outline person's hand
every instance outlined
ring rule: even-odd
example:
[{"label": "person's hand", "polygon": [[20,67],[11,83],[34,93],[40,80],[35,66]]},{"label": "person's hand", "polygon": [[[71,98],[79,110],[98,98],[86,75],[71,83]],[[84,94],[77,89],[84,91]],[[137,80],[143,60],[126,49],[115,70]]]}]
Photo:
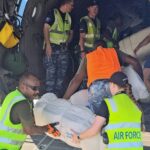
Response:
[{"label": "person's hand", "polygon": [[80,142],[80,139],[79,139],[77,134],[75,132],[72,136],[72,141],[77,144],[81,143]]},{"label": "person's hand", "polygon": [[46,54],[49,58],[50,57],[52,53],[52,49],[50,44],[46,44]]},{"label": "person's hand", "polygon": [[135,55],[137,55],[137,53],[138,49],[136,47],[133,52],[134,52]]},{"label": "person's hand", "polygon": [[81,52],[81,58],[83,59],[85,56],[85,52]]},{"label": "person's hand", "polygon": [[57,137],[61,135],[61,132],[60,134],[59,130],[56,129],[55,126],[56,125],[58,124],[55,123],[47,125],[48,131],[47,130],[48,133],[54,135],[52,136]]},{"label": "person's hand", "polygon": [[73,132],[72,137],[72,141],[77,144],[81,143],[80,142],[80,139],[77,133],[72,129],[70,130]]}]

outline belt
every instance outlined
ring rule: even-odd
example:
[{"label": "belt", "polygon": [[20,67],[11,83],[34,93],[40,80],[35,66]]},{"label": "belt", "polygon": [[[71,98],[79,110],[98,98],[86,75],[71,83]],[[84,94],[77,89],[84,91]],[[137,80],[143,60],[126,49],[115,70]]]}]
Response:
[{"label": "belt", "polygon": [[51,44],[52,48],[56,48],[62,50],[63,51],[67,51],[67,44],[66,43],[54,44],[53,43]]},{"label": "belt", "polygon": [[96,83],[96,82],[105,81],[110,81],[107,79],[97,79],[93,81],[89,86],[89,87]]},{"label": "belt", "polygon": [[66,43],[62,43],[58,44],[51,43],[52,46],[64,47],[65,45],[66,47]]}]

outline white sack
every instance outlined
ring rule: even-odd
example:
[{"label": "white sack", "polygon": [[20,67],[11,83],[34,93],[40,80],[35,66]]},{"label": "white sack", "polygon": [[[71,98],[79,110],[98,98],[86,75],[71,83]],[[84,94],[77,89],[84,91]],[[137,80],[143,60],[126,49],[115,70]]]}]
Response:
[{"label": "white sack", "polygon": [[71,129],[79,133],[85,130],[91,126],[94,121],[95,117],[95,115],[87,108],[83,106],[72,105],[71,103],[63,99],[61,99],[57,98],[54,94],[50,93],[46,93],[48,94],[43,95],[41,99],[36,103],[34,109],[34,113],[36,125],[42,126],[45,125],[50,124],[48,123],[60,122],[60,124],[56,126],[59,131],[61,132],[61,136],[56,139],[60,139],[66,143],[72,146],[76,147],[81,148],[84,150],[91,150],[91,148],[95,150],[100,150],[100,147],[104,145],[101,144],[100,146],[100,136],[99,134],[89,139],[83,140],[79,143],[81,144],[74,144],[71,139],[72,131]]},{"label": "white sack", "polygon": [[84,90],[81,90],[72,95],[69,100],[72,104],[77,105],[83,106],[87,106],[88,98],[88,90],[86,89],[82,89]]},{"label": "white sack", "polygon": [[134,96],[136,100],[140,99],[144,99],[148,97],[149,95],[148,91],[143,81],[140,77],[133,69],[131,66],[127,66],[129,67],[125,67],[124,66],[123,71],[128,77],[129,82],[132,86],[132,91]]}]

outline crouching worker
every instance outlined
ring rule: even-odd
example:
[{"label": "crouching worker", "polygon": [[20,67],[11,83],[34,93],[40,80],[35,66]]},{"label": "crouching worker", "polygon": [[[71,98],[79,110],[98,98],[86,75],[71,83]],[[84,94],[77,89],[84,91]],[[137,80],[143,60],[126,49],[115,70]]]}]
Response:
[{"label": "crouching worker", "polygon": [[26,138],[26,135],[31,135],[42,134],[46,132],[52,133],[56,135],[54,131],[56,131],[50,126],[51,125],[39,127],[41,126],[36,126],[34,122],[33,109],[32,111],[33,105],[33,100],[39,93],[40,82],[34,75],[29,73],[25,73],[20,79],[18,88],[7,95],[0,106],[0,149],[15,150],[20,150],[22,145]]},{"label": "crouching worker", "polygon": [[136,104],[133,97],[132,96],[131,87],[128,83],[128,81],[127,77],[124,73],[120,72],[116,72],[111,76],[109,86],[111,93],[113,96],[110,98],[106,98],[101,104],[99,109],[95,111],[97,116],[96,117],[95,121],[91,127],[78,135],[75,132],[72,138],[74,142],[78,142],[83,139],[88,138],[95,135],[101,131],[102,131],[103,140],[106,145],[107,143],[107,150],[123,150],[127,149],[138,150],[143,150],[143,146],[141,136],[141,121],[142,113]]}]

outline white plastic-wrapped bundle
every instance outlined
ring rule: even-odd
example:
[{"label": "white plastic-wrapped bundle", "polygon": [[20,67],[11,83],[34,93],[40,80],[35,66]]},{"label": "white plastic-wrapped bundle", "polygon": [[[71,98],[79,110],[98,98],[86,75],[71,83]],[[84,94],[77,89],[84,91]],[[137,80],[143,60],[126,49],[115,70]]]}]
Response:
[{"label": "white plastic-wrapped bundle", "polygon": [[149,93],[143,81],[140,77],[133,69],[131,66],[127,66],[129,67],[125,67],[124,66],[123,71],[128,77],[129,82],[132,86],[132,91],[134,96],[136,100],[143,99],[145,99],[149,97]]},{"label": "white plastic-wrapped bundle", "polygon": [[36,125],[42,126],[50,123],[59,122],[59,123],[60,124],[55,127],[61,132],[61,136],[57,138],[72,146],[80,148],[82,148],[82,150],[89,150],[93,149],[96,150],[100,150],[101,146],[103,147],[101,141],[100,134],[97,135],[91,138],[85,140],[81,140],[80,144],[75,144],[73,143],[71,138],[72,134],[72,130],[77,132],[78,133],[79,133],[87,129],[91,126],[95,119],[95,115],[87,108],[83,106],[75,105],[71,104],[70,102],[63,99],[60,99],[56,97],[53,93],[48,93],[44,95],[43,95],[39,101],[35,104],[34,111]]},{"label": "white plastic-wrapped bundle", "polygon": [[83,106],[87,106],[88,98],[88,90],[86,89],[82,89],[84,90],[81,90],[72,95],[69,100],[72,104],[77,105]]}]

